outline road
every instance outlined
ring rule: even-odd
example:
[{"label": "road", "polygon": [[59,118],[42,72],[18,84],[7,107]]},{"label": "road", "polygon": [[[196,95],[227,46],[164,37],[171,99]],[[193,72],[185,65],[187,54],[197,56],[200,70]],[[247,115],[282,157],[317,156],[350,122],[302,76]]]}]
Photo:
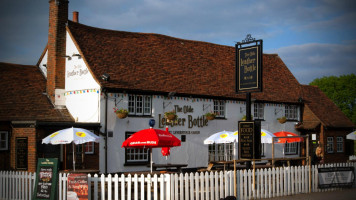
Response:
[{"label": "road", "polygon": [[351,188],[349,189],[345,189],[334,191],[322,192],[318,192],[306,194],[302,194],[290,196],[278,197],[274,198],[270,198],[268,199],[275,200],[330,200],[328,199],[335,200],[355,200],[356,198],[356,188]]}]

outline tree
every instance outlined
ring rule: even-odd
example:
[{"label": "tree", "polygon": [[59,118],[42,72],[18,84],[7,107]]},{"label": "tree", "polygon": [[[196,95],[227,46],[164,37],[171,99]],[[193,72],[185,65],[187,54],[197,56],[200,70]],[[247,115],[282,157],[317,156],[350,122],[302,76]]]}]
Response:
[{"label": "tree", "polygon": [[334,76],[325,77],[321,78],[314,79],[309,85],[317,86],[333,101],[350,120],[356,125],[356,110],[355,106],[356,102],[356,74],[350,74],[348,75],[343,75],[338,77]]}]

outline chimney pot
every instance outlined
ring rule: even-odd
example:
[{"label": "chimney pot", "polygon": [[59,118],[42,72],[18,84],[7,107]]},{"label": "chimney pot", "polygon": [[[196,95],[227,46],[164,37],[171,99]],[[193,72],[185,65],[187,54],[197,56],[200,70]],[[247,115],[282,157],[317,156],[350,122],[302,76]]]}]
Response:
[{"label": "chimney pot", "polygon": [[73,22],[74,22],[78,23],[79,21],[79,12],[78,11],[74,11],[73,14]]}]

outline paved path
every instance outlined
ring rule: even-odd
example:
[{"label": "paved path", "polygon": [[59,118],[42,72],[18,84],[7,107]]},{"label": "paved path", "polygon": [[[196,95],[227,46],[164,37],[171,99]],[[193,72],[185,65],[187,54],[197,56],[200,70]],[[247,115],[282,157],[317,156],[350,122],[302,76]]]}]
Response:
[{"label": "paved path", "polygon": [[330,200],[355,200],[356,198],[356,188],[353,188],[349,189],[344,189],[335,191],[323,192],[318,192],[306,194],[302,194],[290,196],[279,197],[273,198],[269,198],[272,200]]}]

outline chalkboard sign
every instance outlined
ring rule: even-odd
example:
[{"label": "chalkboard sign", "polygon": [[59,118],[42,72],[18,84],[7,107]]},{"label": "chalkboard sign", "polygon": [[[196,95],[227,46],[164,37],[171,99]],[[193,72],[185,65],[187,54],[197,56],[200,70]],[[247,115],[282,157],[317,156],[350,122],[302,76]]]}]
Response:
[{"label": "chalkboard sign", "polygon": [[21,170],[27,170],[28,166],[28,138],[16,138],[16,144],[15,142],[16,150],[16,169]]},{"label": "chalkboard sign", "polygon": [[261,129],[260,122],[256,121],[240,121],[238,125],[238,133],[239,149],[238,156],[239,154],[239,159],[260,159],[261,157]]},{"label": "chalkboard sign", "polygon": [[58,159],[56,158],[40,158],[39,160],[38,158],[37,171],[35,187],[33,195],[33,199],[37,200],[42,199],[50,199],[52,200],[56,198],[56,190],[58,179]]}]

